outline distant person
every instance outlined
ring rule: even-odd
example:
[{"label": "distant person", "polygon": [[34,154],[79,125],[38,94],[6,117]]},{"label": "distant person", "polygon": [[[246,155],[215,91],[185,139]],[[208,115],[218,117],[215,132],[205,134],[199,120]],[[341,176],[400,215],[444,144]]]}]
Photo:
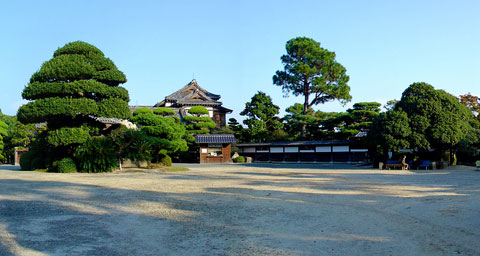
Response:
[{"label": "distant person", "polygon": [[404,155],[401,161],[402,166],[402,170],[408,170],[409,168],[409,166],[406,162],[406,155]]}]

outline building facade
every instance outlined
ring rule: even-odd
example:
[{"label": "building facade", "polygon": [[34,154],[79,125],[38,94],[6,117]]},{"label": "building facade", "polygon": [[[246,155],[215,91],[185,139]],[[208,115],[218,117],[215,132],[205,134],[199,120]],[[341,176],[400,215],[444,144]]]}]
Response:
[{"label": "building facade", "polygon": [[[232,110],[225,108],[219,100],[221,96],[207,91],[199,85],[195,79],[194,79],[182,88],[172,94],[165,97],[165,99],[151,107],[153,109],[160,107],[166,107],[174,110],[177,116],[182,120],[184,116],[188,115],[188,110],[194,106],[204,106],[209,112],[209,116],[216,124],[216,128],[221,128],[226,126],[226,114],[232,113]],[[131,109],[133,110],[139,107],[138,106]]]},{"label": "building facade", "polygon": [[295,141],[291,142],[281,142],[259,143],[249,143],[237,144],[241,156],[252,157],[254,162],[300,162],[323,163],[332,163],[341,162],[345,163],[362,162],[366,163],[370,161],[370,156],[367,148],[365,148],[353,141]]},{"label": "building facade", "polygon": [[234,135],[230,134],[208,134],[204,135],[196,135],[195,138],[196,143],[200,146],[200,163],[228,163],[232,162],[231,155],[231,144],[235,143],[235,139]]}]

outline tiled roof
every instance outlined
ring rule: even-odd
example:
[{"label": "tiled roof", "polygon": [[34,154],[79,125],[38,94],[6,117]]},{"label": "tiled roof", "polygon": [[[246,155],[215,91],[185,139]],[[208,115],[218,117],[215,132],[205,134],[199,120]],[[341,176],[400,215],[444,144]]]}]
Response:
[{"label": "tiled roof", "polygon": [[355,141],[347,140],[328,140],[326,141],[298,141],[276,142],[271,142],[249,143],[245,143],[237,144],[238,147],[245,147],[264,146],[296,146],[313,145],[311,146],[318,145],[349,145],[357,143]]},{"label": "tiled roof", "polygon": [[205,101],[210,101],[214,102],[220,99],[221,96],[216,94],[211,93],[202,88],[196,81],[194,78],[193,80],[182,88],[170,95],[165,97],[166,100],[171,100],[175,101],[180,100],[187,100],[194,96],[196,96],[201,98]]},{"label": "tiled roof", "polygon": [[200,135],[196,135],[195,138],[196,143],[219,143],[217,144],[224,143],[232,143],[236,142],[235,138],[233,134],[202,134],[204,135],[198,134]]}]

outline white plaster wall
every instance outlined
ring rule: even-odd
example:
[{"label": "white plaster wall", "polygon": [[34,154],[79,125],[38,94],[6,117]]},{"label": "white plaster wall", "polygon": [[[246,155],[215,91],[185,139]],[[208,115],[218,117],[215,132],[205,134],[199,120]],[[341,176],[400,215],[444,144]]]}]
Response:
[{"label": "white plaster wall", "polygon": [[316,152],[331,152],[331,147],[329,146],[317,146],[316,148]]},{"label": "white plaster wall", "polygon": [[270,147],[270,152],[273,153],[283,153],[283,147]]},{"label": "white plaster wall", "polygon": [[333,146],[333,152],[349,152],[349,146]]},{"label": "white plaster wall", "polygon": [[285,147],[285,152],[294,153],[294,152],[298,152],[298,147]]}]

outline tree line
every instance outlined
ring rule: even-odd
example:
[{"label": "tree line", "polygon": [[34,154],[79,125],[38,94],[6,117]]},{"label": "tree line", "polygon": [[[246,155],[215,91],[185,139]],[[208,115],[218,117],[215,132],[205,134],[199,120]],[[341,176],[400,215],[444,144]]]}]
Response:
[{"label": "tree line", "polygon": [[[335,53],[321,47],[319,43],[307,37],[297,37],[286,42],[286,54],[280,57],[284,68],[273,75],[273,84],[281,88],[286,95],[303,96],[303,103],[296,103],[286,109],[286,116],[279,117],[279,108],[268,95],[260,91],[253,96],[240,114],[246,117],[242,125],[232,117],[225,128],[217,130],[204,107],[192,107],[182,122],[169,108],[148,109],[144,108],[135,110],[132,114],[128,106],[129,96],[127,90],[120,85],[127,81],[125,75],[95,46],[79,41],[69,43],[55,51],[51,59],[43,63],[39,70],[32,75],[21,95],[28,103],[20,107],[15,118],[0,113],[0,162],[10,161],[15,147],[31,149],[21,158],[22,169],[39,169],[46,168],[51,171],[66,172],[72,171],[101,172],[115,169],[123,158],[167,165],[171,164],[172,158],[195,162],[197,146],[194,141],[194,134],[217,133],[234,133],[239,142],[254,142],[308,140],[355,140],[369,148],[375,158],[384,158],[388,152],[410,149],[427,154],[434,149],[438,157],[448,150],[450,155],[459,152],[476,158],[480,135],[480,99],[476,96],[468,94],[456,97],[425,83],[414,83],[405,90],[399,101],[392,100],[385,107],[386,111],[382,112],[380,102],[358,102],[345,112],[324,112],[312,109],[316,105],[335,100],[344,104],[352,100],[345,67],[336,61]],[[124,123],[118,121],[127,119],[137,125],[137,130],[127,129]]]}]

